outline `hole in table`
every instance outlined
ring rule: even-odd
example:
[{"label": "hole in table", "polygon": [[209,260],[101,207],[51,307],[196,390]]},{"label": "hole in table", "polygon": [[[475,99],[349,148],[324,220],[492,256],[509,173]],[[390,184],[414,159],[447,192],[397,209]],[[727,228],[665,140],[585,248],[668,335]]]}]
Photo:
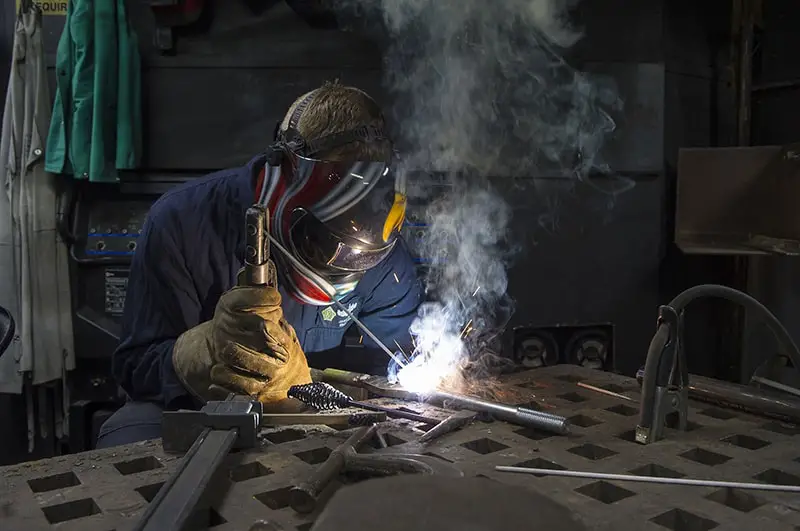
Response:
[{"label": "hole in table", "polygon": [[291,487],[285,487],[273,490],[254,495],[255,498],[260,502],[271,509],[276,510],[282,509],[287,507],[290,505],[291,493]]},{"label": "hole in table", "polygon": [[389,447],[405,444],[407,441],[395,435],[386,432],[383,436]]},{"label": "hole in table", "polygon": [[735,446],[751,450],[757,450],[770,445],[771,443],[751,436],[740,434],[736,434],[722,439],[723,442],[727,442]]},{"label": "hole in table", "polygon": [[122,462],[114,463],[114,467],[123,475],[128,475],[148,471],[164,467],[159,460],[152,456],[144,457]]},{"label": "hole in table", "polygon": [[579,493],[605,504],[612,504],[636,495],[636,493],[604,481],[599,481],[574,489],[574,490]]},{"label": "hole in table", "polygon": [[792,424],[774,421],[761,426],[761,429],[788,436],[792,436],[800,434],[800,426]]},{"label": "hole in table", "polygon": [[556,379],[567,382],[574,383],[580,382],[585,380],[585,378],[570,374],[564,374],[566,375],[562,375],[556,376]]},{"label": "hole in table", "polygon": [[254,461],[246,464],[239,465],[231,469],[229,475],[232,482],[240,482],[272,474],[273,472],[258,461]]},{"label": "hole in table", "polygon": [[603,422],[582,414],[578,414],[568,419],[571,423],[577,426],[585,428],[591,427],[602,423]]},{"label": "hole in table", "polygon": [[217,512],[212,508],[210,508],[208,518],[208,527],[210,528],[218,526],[227,523],[227,520],[225,519]]},{"label": "hole in table", "polygon": [[537,411],[540,411],[544,409],[541,404],[536,401],[532,400],[526,402],[525,403],[517,404],[515,405],[518,407],[529,409]]},{"label": "hole in table", "polygon": [[498,482],[498,481],[490,477],[480,474],[479,474],[474,477],[477,478],[484,479],[493,482]]},{"label": "hole in table", "polygon": [[440,455],[436,454],[432,452],[427,452],[423,454],[421,455],[423,455],[436,458],[444,461],[449,463],[453,463],[455,461],[446,458]]},{"label": "hole in table", "polygon": [[672,509],[649,520],[662,527],[675,531],[707,531],[716,528],[719,524],[712,520],[701,517],[680,509]]},{"label": "hole in table", "polygon": [[517,383],[516,386],[519,387],[532,390],[537,390],[542,388],[542,386],[536,382],[532,381],[528,381],[530,382]]},{"label": "hole in table", "polygon": [[580,403],[588,400],[589,399],[578,393],[574,392],[571,392],[559,395],[556,397],[573,403]]},{"label": "hole in table", "polygon": [[631,470],[628,472],[635,475],[652,477],[663,478],[681,478],[686,476],[681,473],[657,464],[648,464]]},{"label": "hole in table", "polygon": [[629,430],[616,435],[617,438],[630,442],[636,443],[636,431],[635,429],[633,430]]},{"label": "hole in table", "polygon": [[633,416],[638,414],[639,410],[636,408],[624,404],[621,404],[606,408],[607,411],[620,415],[628,417]]},{"label": "hole in table", "polygon": [[800,486],[800,478],[792,474],[775,469],[769,469],[754,476],[753,477],[758,480],[767,483],[782,485]]},{"label": "hole in table", "polygon": [[91,498],[86,498],[50,506],[42,507],[43,513],[50,524],[54,524],[71,520],[88,517],[97,514],[101,512],[95,501]]},{"label": "hole in table", "polygon": [[603,459],[617,454],[617,452],[604,447],[595,445],[590,443],[588,443],[568,449],[569,452],[593,461]]},{"label": "hole in table", "polygon": [[679,456],[692,461],[709,466],[715,466],[723,464],[729,461],[731,458],[727,456],[700,448],[695,448],[691,450],[678,455]]},{"label": "hole in table", "polygon": [[305,438],[307,434],[305,431],[296,429],[288,429],[266,434],[263,437],[274,444],[280,444],[300,440]]},{"label": "hole in table", "polygon": [[461,446],[477,453],[485,455],[503,450],[509,448],[508,446],[488,438],[482,438],[461,444]]},{"label": "hole in table", "polygon": [[313,525],[313,522],[309,522],[307,523],[301,524],[296,527],[296,531],[310,531]]},{"label": "hole in table", "polygon": [[[679,416],[677,412],[673,412],[666,415],[665,420],[665,426],[668,428],[677,430],[679,426]],[[686,432],[695,431],[703,426],[689,420],[687,420]]]},{"label": "hole in table", "polygon": [[729,420],[737,417],[736,415],[726,410],[718,408],[709,408],[699,412],[699,414],[713,418],[721,420]]},{"label": "hole in table", "polygon": [[135,491],[141,495],[148,503],[152,501],[155,497],[161,488],[164,484],[164,482],[160,482],[154,484],[146,485],[136,488]]},{"label": "hole in table", "polygon": [[332,452],[332,450],[326,447],[317,448],[293,454],[308,464],[320,464],[327,460]]},{"label": "hole in table", "polygon": [[81,483],[75,474],[71,471],[63,473],[28,480],[28,484],[33,493],[37,493],[46,492],[59,489],[81,485]]},{"label": "hole in table", "polygon": [[[542,458],[535,458],[533,459],[518,463],[514,465],[515,467],[530,468],[544,469],[553,470],[566,470],[566,468],[558,464],[551,461],[546,460]],[[548,474],[531,474],[537,477],[546,477]]]},{"label": "hole in table", "polygon": [[764,502],[755,496],[743,490],[728,488],[723,488],[712,493],[706,496],[706,499],[716,502],[741,512],[748,513],[764,505]]},{"label": "hole in table", "polygon": [[554,434],[549,433],[541,431],[531,427],[527,427],[520,429],[516,430],[513,432],[534,441],[538,441],[546,439],[554,436]]}]

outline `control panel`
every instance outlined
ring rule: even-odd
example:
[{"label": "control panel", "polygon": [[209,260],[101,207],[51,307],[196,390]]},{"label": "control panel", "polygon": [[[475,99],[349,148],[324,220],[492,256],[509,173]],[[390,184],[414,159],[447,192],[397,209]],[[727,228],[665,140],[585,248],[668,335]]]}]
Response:
[{"label": "control panel", "polygon": [[430,258],[425,255],[425,242],[429,226],[426,214],[428,206],[437,199],[452,190],[452,185],[447,182],[441,176],[417,174],[410,177],[409,184],[409,190],[406,217],[401,232],[411,252],[415,262],[423,271],[430,262]]},{"label": "control panel", "polygon": [[133,255],[137,247],[147,213],[153,203],[146,201],[110,201],[108,202],[98,202],[92,205],[88,213],[86,243],[83,252],[87,257],[128,257]]}]

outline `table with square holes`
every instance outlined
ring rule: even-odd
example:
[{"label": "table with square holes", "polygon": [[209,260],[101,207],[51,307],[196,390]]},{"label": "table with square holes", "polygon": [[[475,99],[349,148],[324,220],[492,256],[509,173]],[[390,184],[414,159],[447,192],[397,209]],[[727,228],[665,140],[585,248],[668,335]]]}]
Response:
[{"label": "table with square holes", "polygon": [[[571,436],[556,436],[502,422],[477,422],[421,448],[414,442],[421,432],[406,421],[391,421],[383,429],[390,448],[365,448],[365,452],[423,452],[456,464],[468,476],[478,476],[544,493],[572,509],[591,529],[700,531],[707,530],[800,530],[800,494],[708,488],[503,473],[493,470],[497,464],[584,471],[800,485],[800,428],[694,402],[690,409],[690,428],[686,433],[668,429],[665,440],[645,446],[633,442],[638,404],[579,387],[578,381],[639,399],[638,386],[632,378],[566,365],[513,374],[503,383],[528,406],[567,416],[574,426]],[[3,467],[0,488],[0,530],[9,531],[48,529],[91,531],[129,530],[181,459],[163,452],[157,440],[131,445]],[[246,530],[256,520],[272,521],[288,530],[310,530],[315,516],[298,516],[288,505],[289,488],[311,472],[351,433],[318,426],[264,429],[261,448],[230,455],[226,463],[224,497],[214,504],[210,517],[215,531]],[[430,415],[443,412],[427,405],[402,403]],[[532,506],[531,523],[537,518]]]}]

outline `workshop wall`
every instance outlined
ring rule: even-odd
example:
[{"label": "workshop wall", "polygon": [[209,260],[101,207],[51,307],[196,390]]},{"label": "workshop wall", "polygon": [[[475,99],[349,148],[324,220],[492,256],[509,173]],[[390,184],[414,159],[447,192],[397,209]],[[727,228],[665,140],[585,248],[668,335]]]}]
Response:
[{"label": "workshop wall", "polygon": [[[758,51],[754,59],[754,72],[752,102],[752,144],[757,145],[784,145],[800,141],[800,81],[800,64],[795,53],[800,46],[800,34],[797,30],[797,22],[800,18],[800,5],[790,0],[771,0],[764,3],[763,26],[759,32]],[[763,256],[748,259],[749,279],[749,291],[776,314],[796,342],[800,344],[800,263],[796,257]],[[757,323],[750,321],[742,371],[743,378],[748,379],[759,365],[778,353],[773,335]],[[792,373],[774,374],[773,378],[784,377],[787,384],[800,386],[796,367]]]}]

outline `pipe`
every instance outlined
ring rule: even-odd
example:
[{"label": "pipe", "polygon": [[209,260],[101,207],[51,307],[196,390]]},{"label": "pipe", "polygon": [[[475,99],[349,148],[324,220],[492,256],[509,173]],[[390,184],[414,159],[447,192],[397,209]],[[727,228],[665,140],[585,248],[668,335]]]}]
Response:
[{"label": "pipe", "polygon": [[705,487],[732,488],[733,489],[771,491],[800,493],[800,486],[722,481],[662,477],[642,476],[623,474],[585,472],[536,468],[527,468],[511,466],[496,466],[494,470],[506,472],[558,476],[591,479],[618,481],[626,481],[647,483]]}]

